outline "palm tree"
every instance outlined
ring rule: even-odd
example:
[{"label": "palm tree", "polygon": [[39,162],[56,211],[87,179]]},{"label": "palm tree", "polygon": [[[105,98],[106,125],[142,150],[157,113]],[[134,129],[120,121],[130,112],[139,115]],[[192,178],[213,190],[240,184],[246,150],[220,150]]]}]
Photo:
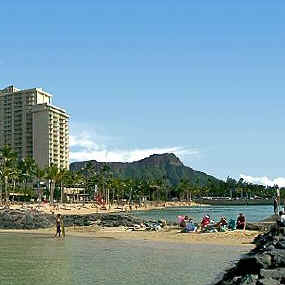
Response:
[{"label": "palm tree", "polygon": [[8,178],[10,171],[9,173],[9,169],[4,167],[4,166],[1,165],[0,171],[1,185],[2,183],[0,190],[0,204],[2,204],[2,194],[3,190],[4,192],[8,191],[6,190],[7,186],[7,176]]},{"label": "palm tree", "polygon": [[127,190],[128,196],[128,203],[130,203],[132,201],[134,188],[135,186],[134,181],[130,178],[126,180],[125,181],[125,186]]},{"label": "palm tree", "polygon": [[84,180],[83,176],[81,172],[70,172],[68,176],[66,178],[67,185],[73,187],[77,187],[81,186],[84,182]]},{"label": "palm tree", "polygon": [[181,179],[181,180],[177,186],[176,190],[177,190],[178,194],[179,192],[180,199],[184,199],[186,193],[186,198],[188,202],[192,200],[192,196],[194,188],[193,186],[188,179]]},{"label": "palm tree", "polygon": [[56,165],[53,165],[53,164],[47,168],[46,171],[46,178],[48,179],[48,183],[50,195],[50,202],[53,206],[54,200],[54,194],[55,186],[58,175],[59,170]]},{"label": "palm tree", "polygon": [[113,198],[111,200],[113,205],[114,201],[116,196],[117,204],[119,204],[119,196],[121,193],[122,188],[123,188],[121,179],[117,178],[112,178],[111,181],[112,197]]},{"label": "palm tree", "polygon": [[104,164],[102,168],[100,170],[98,174],[96,174],[96,182],[98,185],[101,193],[100,193],[103,197],[105,201],[106,204],[109,204],[110,200],[110,189],[112,182],[112,177],[111,168],[106,164]]},{"label": "palm tree", "polygon": [[1,190],[0,193],[0,202],[2,205],[2,189],[4,189],[5,194],[7,203],[9,200],[8,183],[11,175],[12,176],[13,175],[15,167],[17,157],[16,153],[12,151],[11,147],[8,146],[4,146],[4,147],[0,149],[0,177],[2,184]]},{"label": "palm tree", "polygon": [[46,173],[45,169],[41,169],[40,167],[36,166],[35,172],[35,176],[37,180],[38,197],[39,203],[41,202],[42,198],[42,191],[40,186],[41,180],[43,180],[46,174]]},{"label": "palm tree", "polygon": [[26,193],[27,189],[27,186],[29,182],[32,182],[35,175],[36,169],[37,167],[34,159],[30,157],[27,157],[19,162],[19,167],[21,171],[21,175],[23,179],[24,183],[24,190]]},{"label": "palm tree", "polygon": [[64,185],[67,181],[68,179],[69,171],[66,169],[60,169],[57,174],[55,179],[56,183],[59,183],[60,184],[61,202],[62,203],[63,203],[64,197]]},{"label": "palm tree", "polygon": [[110,201],[110,187],[112,174],[111,173],[111,167],[106,164],[104,164],[102,170],[103,186],[103,190],[105,198],[106,204],[109,205]]},{"label": "palm tree", "polygon": [[90,194],[90,188],[94,183],[96,179],[95,178],[96,173],[93,165],[92,162],[88,161],[85,166],[85,167],[81,169],[82,176],[84,183],[84,189],[83,206],[85,203],[85,196],[86,192]]},{"label": "palm tree", "polygon": [[[13,168],[13,169],[10,173],[10,182],[11,184],[10,188],[14,194],[16,192],[17,182],[18,184],[21,180],[21,171],[17,168]],[[13,194],[13,198],[14,200],[14,196]]]},{"label": "palm tree", "polygon": [[159,178],[155,180],[155,184],[154,186],[156,189],[156,200],[159,201],[161,200],[161,194],[163,189],[164,183],[162,178]]}]

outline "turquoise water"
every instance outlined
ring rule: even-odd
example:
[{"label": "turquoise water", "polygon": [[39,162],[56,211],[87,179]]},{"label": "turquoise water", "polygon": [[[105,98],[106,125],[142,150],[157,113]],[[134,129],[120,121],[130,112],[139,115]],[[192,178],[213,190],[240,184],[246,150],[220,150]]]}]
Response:
[{"label": "turquoise water", "polygon": [[215,246],[205,245],[181,244],[140,240],[125,241],[113,239],[89,237],[68,237],[63,241],[54,239],[47,235],[22,234],[10,233],[0,233],[0,285],[29,285],[33,284],[48,285],[67,285],[71,284],[82,285],[96,284],[113,285],[134,284],[138,285],[149,284],[175,285],[192,284],[202,285],[211,284],[218,274],[228,267],[244,252],[248,251],[247,247]]},{"label": "turquoise water", "polygon": [[175,222],[178,215],[187,215],[193,218],[195,222],[199,222],[203,216],[203,215],[208,214],[210,215],[212,219],[219,220],[220,216],[225,216],[229,219],[231,218],[236,219],[237,215],[242,212],[246,215],[247,221],[253,222],[260,221],[272,215],[273,215],[273,207],[269,205],[263,206],[220,206],[186,207],[168,208],[160,210],[140,211],[133,212],[134,215],[147,218],[151,218],[156,220],[160,219],[164,219]]}]

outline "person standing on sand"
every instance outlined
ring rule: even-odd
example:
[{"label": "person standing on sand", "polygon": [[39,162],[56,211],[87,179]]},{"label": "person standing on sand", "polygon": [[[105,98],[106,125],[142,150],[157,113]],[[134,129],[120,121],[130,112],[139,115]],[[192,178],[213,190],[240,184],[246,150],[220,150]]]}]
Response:
[{"label": "person standing on sand", "polygon": [[59,214],[57,214],[56,219],[56,233],[54,237],[56,238],[58,234],[58,237],[60,237],[61,233],[61,215]]},{"label": "person standing on sand", "polygon": [[63,216],[60,216],[60,224],[62,236],[62,238],[65,238],[65,232],[64,223]]},{"label": "person standing on sand", "polygon": [[274,214],[277,215],[278,215],[278,205],[277,198],[274,198],[273,205],[274,203]]}]

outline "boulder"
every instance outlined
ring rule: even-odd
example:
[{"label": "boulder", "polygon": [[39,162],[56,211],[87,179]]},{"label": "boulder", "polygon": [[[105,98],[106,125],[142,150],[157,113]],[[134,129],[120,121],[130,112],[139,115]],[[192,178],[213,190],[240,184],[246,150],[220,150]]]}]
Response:
[{"label": "boulder", "polygon": [[262,269],[260,270],[260,274],[261,278],[269,279],[269,278],[277,280],[280,280],[285,278],[285,268],[278,268],[276,269]]},{"label": "boulder", "polygon": [[255,249],[254,249],[238,261],[236,265],[225,273],[222,279],[215,285],[239,285],[244,284],[267,285],[285,284],[285,238],[282,232],[276,227],[272,227],[269,231],[256,237],[254,241],[256,245]]},{"label": "boulder", "polygon": [[264,278],[266,279],[261,279],[257,280],[256,285],[280,285],[280,282],[274,279],[270,278]]},{"label": "boulder", "polygon": [[0,212],[0,228],[5,229],[34,229],[51,227],[54,223],[54,217],[49,217],[52,215],[42,214],[41,214],[34,212],[23,210],[14,210],[4,209],[6,210]]}]

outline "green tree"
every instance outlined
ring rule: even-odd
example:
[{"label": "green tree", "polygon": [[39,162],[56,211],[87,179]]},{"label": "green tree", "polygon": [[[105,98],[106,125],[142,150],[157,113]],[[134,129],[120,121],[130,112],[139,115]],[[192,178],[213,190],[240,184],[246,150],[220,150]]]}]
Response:
[{"label": "green tree", "polygon": [[43,192],[41,187],[41,183],[42,181],[45,177],[46,173],[45,169],[41,169],[39,166],[36,166],[35,172],[35,176],[37,181],[37,191],[39,204],[42,200],[42,198]]},{"label": "green tree", "polygon": [[24,183],[24,191],[27,192],[26,190],[27,190],[28,183],[32,183],[35,176],[36,169],[37,167],[35,162],[33,158],[29,157],[27,157],[19,162],[19,166],[18,167],[20,168],[21,174],[20,174]]},{"label": "green tree", "polygon": [[58,169],[56,165],[52,165],[47,168],[46,169],[46,178],[48,181],[48,186],[50,197],[50,202],[53,206],[54,202],[54,196],[55,186],[58,176],[59,169]]},{"label": "green tree", "polygon": [[10,201],[9,200],[9,187],[8,183],[12,181],[15,174],[16,164],[17,155],[16,153],[12,151],[11,147],[7,146],[4,146],[4,147],[0,149],[0,176],[2,187],[1,186],[0,197],[0,201],[2,205],[2,188],[5,192],[6,202]]},{"label": "green tree", "polygon": [[68,182],[69,171],[66,169],[60,169],[57,174],[55,178],[55,181],[58,186],[59,186],[60,190],[60,200],[62,204],[64,201],[64,187]]}]

